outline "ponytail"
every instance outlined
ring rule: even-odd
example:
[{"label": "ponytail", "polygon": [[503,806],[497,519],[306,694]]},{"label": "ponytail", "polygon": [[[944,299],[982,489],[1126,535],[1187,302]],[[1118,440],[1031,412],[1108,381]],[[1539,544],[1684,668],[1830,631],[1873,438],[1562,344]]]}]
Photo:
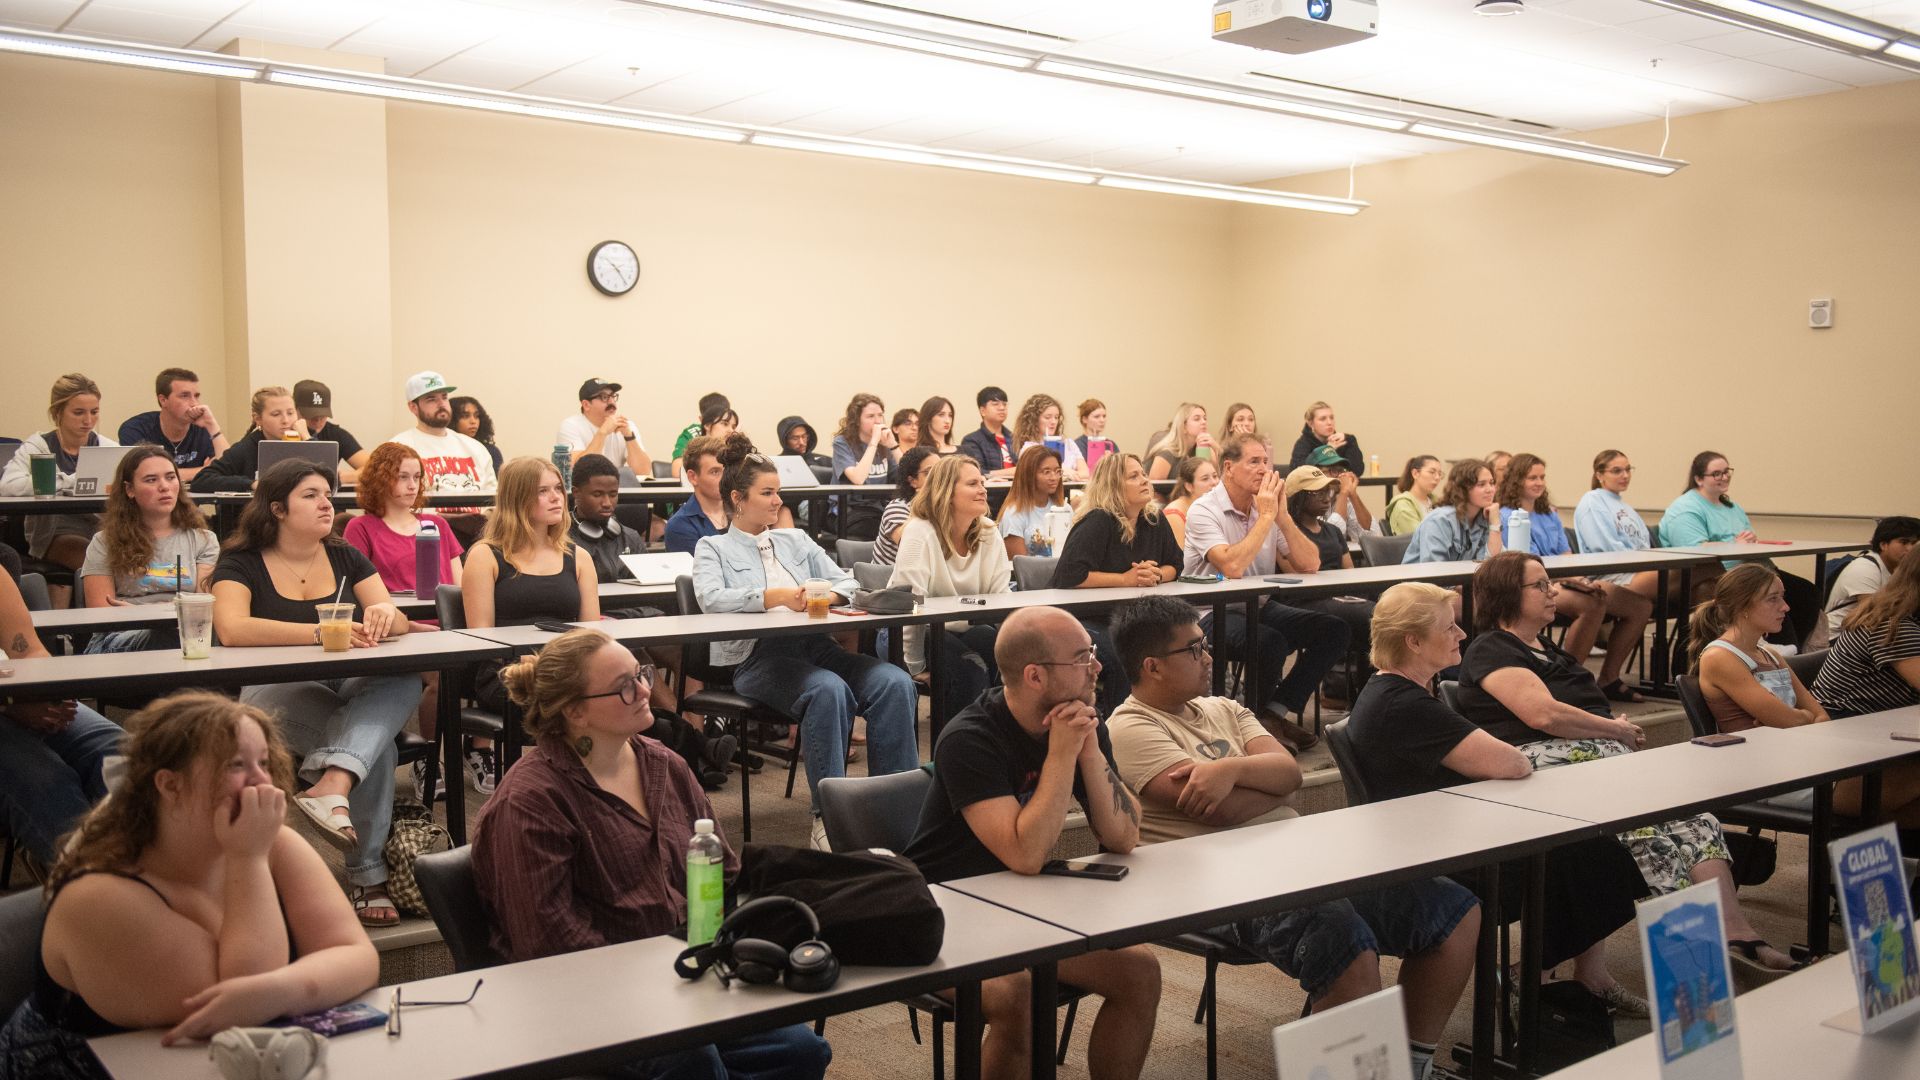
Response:
[{"label": "ponytail", "polygon": [[1695,607],[1689,621],[1686,649],[1689,670],[1697,675],[1701,656],[1707,644],[1723,636],[1743,612],[1763,598],[1779,575],[1764,563],[1744,563],[1725,573],[1716,582],[1713,596]]}]

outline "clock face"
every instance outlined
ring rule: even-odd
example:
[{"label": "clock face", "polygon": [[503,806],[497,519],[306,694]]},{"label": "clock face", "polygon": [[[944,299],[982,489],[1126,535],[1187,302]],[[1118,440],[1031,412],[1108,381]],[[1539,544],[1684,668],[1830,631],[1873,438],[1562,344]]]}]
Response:
[{"label": "clock face", "polygon": [[590,252],[587,266],[590,282],[601,292],[610,296],[619,296],[629,291],[637,284],[640,268],[637,256],[631,247],[620,241],[610,240],[597,244]]}]

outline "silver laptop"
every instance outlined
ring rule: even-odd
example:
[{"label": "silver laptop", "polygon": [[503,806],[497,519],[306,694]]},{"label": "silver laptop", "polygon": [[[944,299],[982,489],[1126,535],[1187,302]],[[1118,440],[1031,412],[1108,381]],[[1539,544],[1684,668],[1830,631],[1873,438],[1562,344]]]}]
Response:
[{"label": "silver laptop", "polygon": [[659,552],[639,554],[624,554],[620,557],[628,575],[625,580],[642,585],[672,585],[679,576],[691,576],[693,569],[693,555],[685,552]]},{"label": "silver laptop", "polygon": [[275,465],[288,460],[300,460],[312,462],[336,472],[336,487],[339,461],[339,443],[334,441],[288,441],[263,439],[258,446],[256,479]]},{"label": "silver laptop", "polygon": [[119,462],[133,448],[125,446],[84,446],[79,449],[71,494],[77,497],[95,497],[104,496],[110,491]]},{"label": "silver laptop", "polygon": [[798,455],[781,455],[771,459],[775,465],[782,489],[819,487],[818,479],[804,458]]}]

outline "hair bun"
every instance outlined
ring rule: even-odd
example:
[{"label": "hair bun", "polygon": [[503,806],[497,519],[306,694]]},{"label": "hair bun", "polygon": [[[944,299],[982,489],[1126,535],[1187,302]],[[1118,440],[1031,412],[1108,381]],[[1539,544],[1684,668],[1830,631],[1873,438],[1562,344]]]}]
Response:
[{"label": "hair bun", "polygon": [[743,434],[737,432],[728,436],[716,456],[722,465],[731,468],[743,463],[748,456],[756,452],[752,440]]},{"label": "hair bun", "polygon": [[538,654],[532,654],[511,662],[501,669],[499,677],[511,701],[524,709],[532,699]]}]

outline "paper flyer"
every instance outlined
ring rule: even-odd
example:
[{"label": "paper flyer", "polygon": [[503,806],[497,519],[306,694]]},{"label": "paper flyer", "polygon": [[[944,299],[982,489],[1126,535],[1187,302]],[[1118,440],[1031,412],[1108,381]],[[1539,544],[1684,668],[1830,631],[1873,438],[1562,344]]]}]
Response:
[{"label": "paper flyer", "polygon": [[1723,924],[1719,887],[1713,881],[1641,902],[1637,910],[1638,930],[1652,1019],[1652,1034],[1664,1080],[1697,1080],[1740,1076],[1740,1060],[1735,1025],[1734,994]]},{"label": "paper flyer", "polygon": [[1920,1010],[1920,956],[1916,956],[1912,909],[1895,827],[1889,823],[1830,843],[1836,888],[1840,897],[1854,985],[1858,998],[1862,1031],[1872,1034]]},{"label": "paper flyer", "polygon": [[1397,985],[1368,996],[1273,1029],[1272,1038],[1280,1080],[1414,1080],[1401,990]]}]

